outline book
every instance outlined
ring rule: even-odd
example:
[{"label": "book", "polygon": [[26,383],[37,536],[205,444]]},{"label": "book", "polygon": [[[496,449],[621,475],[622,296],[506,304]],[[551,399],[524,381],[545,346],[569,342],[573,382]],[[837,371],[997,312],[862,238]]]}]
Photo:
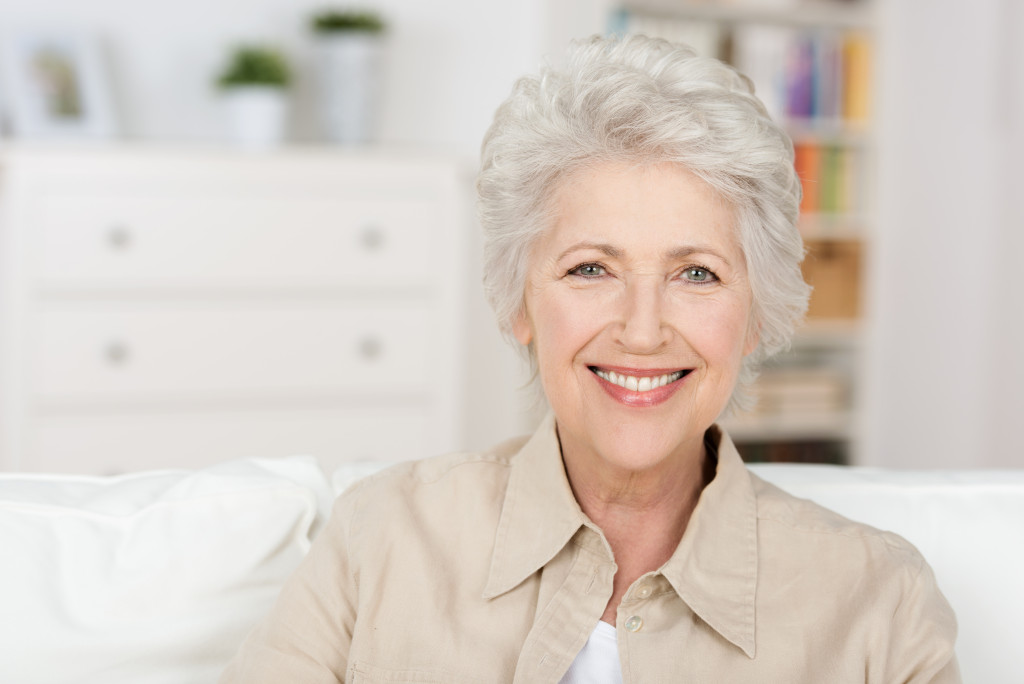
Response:
[{"label": "book", "polygon": [[799,143],[794,146],[794,160],[795,168],[803,189],[803,194],[800,206],[800,214],[808,214],[817,213],[820,209],[821,155],[821,146],[811,143],[807,144]]},{"label": "book", "polygon": [[843,101],[842,112],[845,120],[855,123],[863,123],[869,119],[871,108],[871,73],[872,51],[870,39],[864,34],[859,32],[850,32],[845,35],[842,48],[843,60],[842,74],[843,86]]}]

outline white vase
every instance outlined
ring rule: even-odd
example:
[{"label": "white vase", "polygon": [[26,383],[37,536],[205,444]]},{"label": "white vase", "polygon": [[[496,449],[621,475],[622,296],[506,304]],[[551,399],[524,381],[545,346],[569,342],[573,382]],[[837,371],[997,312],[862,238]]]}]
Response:
[{"label": "white vase", "polygon": [[322,126],[328,140],[342,144],[357,144],[368,143],[375,137],[376,109],[379,87],[379,71],[382,49],[379,35],[360,32],[339,32],[319,36],[316,45],[319,94]]},{"label": "white vase", "polygon": [[288,102],[284,89],[268,86],[233,86],[224,91],[224,99],[229,139],[243,147],[253,149],[264,149],[280,145],[284,139],[288,112]]}]

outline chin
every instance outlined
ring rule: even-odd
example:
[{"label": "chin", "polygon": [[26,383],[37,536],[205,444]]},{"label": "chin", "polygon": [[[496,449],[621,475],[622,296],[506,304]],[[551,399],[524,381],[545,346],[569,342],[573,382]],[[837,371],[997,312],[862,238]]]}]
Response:
[{"label": "chin", "polygon": [[665,421],[661,420],[653,425],[646,421],[641,424],[629,422],[619,424],[619,428],[612,435],[607,435],[603,444],[597,444],[597,451],[608,464],[628,471],[639,472],[677,464],[680,460],[702,452],[694,448],[703,442],[704,429],[693,435],[681,434],[670,436],[665,434]]}]

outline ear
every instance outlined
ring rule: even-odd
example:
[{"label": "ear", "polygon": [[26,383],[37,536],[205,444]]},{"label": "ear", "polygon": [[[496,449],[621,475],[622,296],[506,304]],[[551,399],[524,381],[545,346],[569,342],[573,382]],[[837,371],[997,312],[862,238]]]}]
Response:
[{"label": "ear", "polygon": [[518,342],[524,346],[528,346],[533,341],[533,335],[532,326],[524,303],[515,317],[512,323],[512,332]]},{"label": "ear", "polygon": [[744,358],[745,357],[752,353],[758,346],[760,339],[761,326],[751,321],[748,327],[743,353]]}]

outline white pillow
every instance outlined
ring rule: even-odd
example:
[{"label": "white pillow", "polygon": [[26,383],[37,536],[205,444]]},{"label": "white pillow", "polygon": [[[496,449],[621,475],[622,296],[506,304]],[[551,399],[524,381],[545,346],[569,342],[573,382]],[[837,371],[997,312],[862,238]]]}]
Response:
[{"label": "white pillow", "polygon": [[344,463],[333,472],[331,479],[332,487],[335,495],[339,495],[355,482],[396,464],[399,461],[385,461],[363,460]]},{"label": "white pillow", "polygon": [[0,474],[0,683],[175,684],[214,682],[250,628],[269,609],[282,583],[304,556],[333,499],[328,481],[312,458],[238,460],[195,472],[163,471],[109,477]]}]

